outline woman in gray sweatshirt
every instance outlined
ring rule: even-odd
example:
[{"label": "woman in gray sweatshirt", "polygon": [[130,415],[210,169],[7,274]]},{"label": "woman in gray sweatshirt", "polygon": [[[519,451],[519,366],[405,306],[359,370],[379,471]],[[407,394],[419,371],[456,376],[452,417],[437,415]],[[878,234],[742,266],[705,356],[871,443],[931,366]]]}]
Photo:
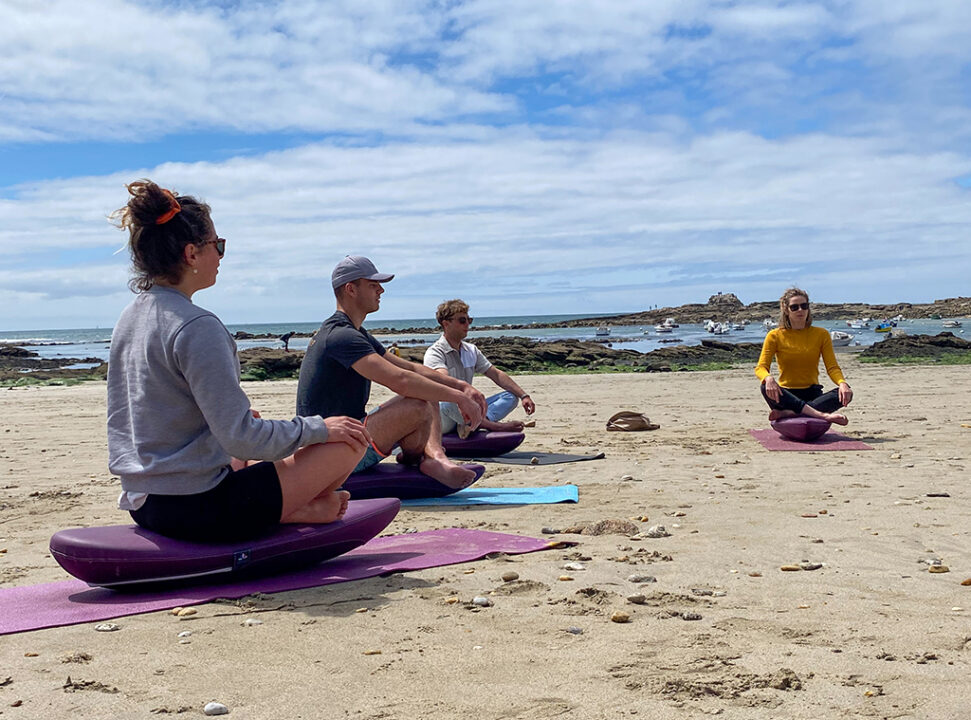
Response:
[{"label": "woman in gray sweatshirt", "polygon": [[113,215],[128,232],[133,274],[130,286],[137,296],[123,312],[112,334],[107,387],[109,470],[121,478],[120,509],[127,510],[139,525],[168,536],[196,540],[221,541],[252,537],[279,523],[329,523],[343,517],[350,494],[337,490],[363,455],[370,439],[360,420],[343,417],[296,417],[291,420],[266,420],[253,410],[239,383],[240,368],[234,340],[218,317],[192,303],[193,293],[214,285],[227,241],[216,236],[209,206],[190,196],[178,196],[148,180],[128,184],[130,201]]}]

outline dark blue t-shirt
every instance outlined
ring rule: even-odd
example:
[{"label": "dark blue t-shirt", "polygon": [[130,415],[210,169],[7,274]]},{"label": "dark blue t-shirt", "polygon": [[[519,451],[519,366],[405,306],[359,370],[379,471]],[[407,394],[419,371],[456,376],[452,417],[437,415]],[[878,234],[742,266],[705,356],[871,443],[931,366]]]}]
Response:
[{"label": "dark blue t-shirt", "polygon": [[319,415],[323,417],[346,416],[362,420],[366,414],[366,405],[369,398],[371,382],[351,368],[356,361],[372,353],[383,356],[386,351],[382,344],[362,328],[355,328],[346,314],[339,310],[322,323],[321,327],[311,340],[301,365],[297,394],[297,414],[301,416]]}]

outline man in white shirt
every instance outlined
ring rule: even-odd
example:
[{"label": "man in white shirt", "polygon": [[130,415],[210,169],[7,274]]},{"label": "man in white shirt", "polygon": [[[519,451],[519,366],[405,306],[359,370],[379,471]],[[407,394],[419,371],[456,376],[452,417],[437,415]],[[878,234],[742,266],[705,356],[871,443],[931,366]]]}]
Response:
[{"label": "man in white shirt", "polygon": [[[463,300],[456,299],[443,302],[437,309],[436,318],[443,331],[442,337],[429,347],[424,356],[424,365],[438,372],[470,384],[475,374],[484,374],[504,391],[486,399],[488,410],[479,427],[486,430],[520,432],[525,425],[520,421],[501,422],[521,401],[527,416],[535,412],[535,404],[528,394],[506,373],[493,365],[476,346],[465,341],[472,322],[469,312],[469,307]],[[460,412],[455,403],[441,402],[440,406],[442,433],[457,431],[462,436],[469,434]]]}]

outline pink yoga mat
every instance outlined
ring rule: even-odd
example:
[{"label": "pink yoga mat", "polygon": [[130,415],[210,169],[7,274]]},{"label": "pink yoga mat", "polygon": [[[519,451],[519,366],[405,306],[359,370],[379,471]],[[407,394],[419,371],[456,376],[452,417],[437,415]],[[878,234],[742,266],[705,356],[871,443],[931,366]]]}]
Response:
[{"label": "pink yoga mat", "polygon": [[800,442],[787,439],[778,434],[774,429],[750,429],[749,433],[769,451],[847,451],[872,450],[872,447],[863,442],[832,431],[828,432],[818,439],[811,442]]},{"label": "pink yoga mat", "polygon": [[555,547],[558,543],[545,540],[488,531],[452,528],[376,538],[344,555],[309,568],[274,576],[252,578],[224,584],[212,584],[149,592],[127,593],[93,587],[74,579],[59,582],[0,590],[0,634],[4,634],[95,621],[204,603],[219,598],[236,598],[255,593],[274,593],[336,583],[399,572],[467,562],[480,559],[491,553],[522,554]]}]

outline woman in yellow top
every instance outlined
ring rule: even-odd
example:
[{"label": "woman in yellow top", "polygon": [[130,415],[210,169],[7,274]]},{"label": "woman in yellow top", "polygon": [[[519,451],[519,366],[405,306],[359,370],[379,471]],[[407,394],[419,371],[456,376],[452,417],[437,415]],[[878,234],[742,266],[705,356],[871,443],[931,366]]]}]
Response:
[{"label": "woman in yellow top", "polygon": [[[823,328],[813,327],[808,293],[798,288],[789,288],[780,299],[780,314],[779,327],[770,331],[766,336],[755,373],[762,383],[762,394],[771,409],[769,420],[802,415],[820,418],[839,425],[845,425],[849,422],[845,415],[835,412],[851,403],[853,391],[846,382],[836,359],[830,334]],[[829,376],[839,387],[825,393],[819,382],[819,359],[821,355]],[[770,373],[773,356],[777,361],[779,373],[778,382]]]}]

